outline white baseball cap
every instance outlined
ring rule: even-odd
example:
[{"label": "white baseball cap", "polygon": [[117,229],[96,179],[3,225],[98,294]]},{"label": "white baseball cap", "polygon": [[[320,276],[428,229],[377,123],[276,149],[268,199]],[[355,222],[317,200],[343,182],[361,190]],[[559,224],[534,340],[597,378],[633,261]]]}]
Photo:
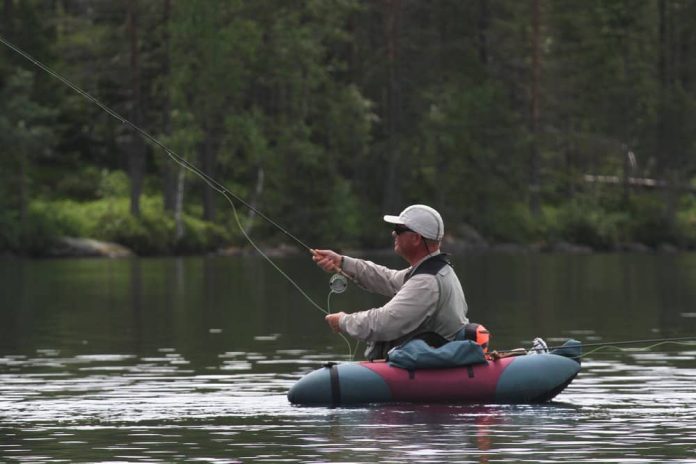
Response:
[{"label": "white baseball cap", "polygon": [[399,216],[387,215],[384,216],[384,221],[388,223],[403,225],[427,239],[434,240],[441,240],[444,234],[444,223],[439,213],[434,209],[426,205],[416,204],[408,207],[401,212]]}]

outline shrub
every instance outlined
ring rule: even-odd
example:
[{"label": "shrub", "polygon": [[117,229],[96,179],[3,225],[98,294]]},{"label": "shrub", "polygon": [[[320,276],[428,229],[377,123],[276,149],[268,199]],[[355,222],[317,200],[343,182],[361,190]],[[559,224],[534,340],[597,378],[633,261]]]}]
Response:
[{"label": "shrub", "polygon": [[51,204],[42,202],[35,202],[30,205],[26,219],[24,223],[19,225],[19,239],[17,247],[15,251],[33,256],[42,255],[56,243],[56,238],[64,234],[70,228],[60,220],[60,216],[55,209],[51,207]]},{"label": "shrub", "polygon": [[68,197],[72,199],[85,201],[97,198],[102,177],[102,172],[97,167],[88,165],[80,169],[64,173],[57,182],[53,194]]},{"label": "shrub", "polygon": [[625,212],[606,211],[599,205],[591,203],[582,199],[570,201],[557,211],[555,221],[549,225],[550,234],[560,240],[589,246],[596,249],[605,250],[613,248],[628,238],[627,229],[629,228],[630,218],[629,214]]},{"label": "shrub", "polygon": [[122,170],[112,171],[102,170],[97,193],[99,197],[108,199],[111,198],[117,198],[128,197],[130,182],[127,175]]},{"label": "shrub", "polygon": [[10,211],[0,209],[0,251],[18,251],[20,243],[20,233],[19,222],[15,214]]},{"label": "shrub", "polygon": [[667,217],[664,203],[661,196],[652,195],[648,197],[647,195],[640,198],[640,201],[634,201],[631,206],[634,219],[631,225],[631,235],[634,240],[652,247],[656,247],[664,243],[671,243],[675,244],[680,242],[679,232],[676,221],[671,220]]},{"label": "shrub", "polygon": [[139,255],[151,255],[175,253],[197,253],[214,250],[234,238],[235,234],[221,225],[204,221],[184,214],[184,236],[177,241],[174,219],[162,209],[162,204],[159,198],[143,196],[141,200],[141,218],[134,218],[129,211],[129,200],[125,198],[110,198],[85,202],[77,202],[70,200],[32,202],[25,225],[20,226],[17,213],[8,210],[0,211],[0,250],[8,250],[31,255],[44,255],[60,236],[79,236],[114,242],[127,246]]},{"label": "shrub", "polygon": [[161,200],[150,197],[144,197],[141,201],[141,218],[135,218],[129,213],[127,200],[123,199],[121,203],[109,213],[102,215],[100,221],[101,238],[116,242],[129,247],[139,254],[196,253],[213,250],[219,247],[225,240],[229,240],[231,235],[224,227],[185,215],[183,219],[184,227],[184,236],[180,239],[176,240],[176,225],[174,219],[162,209]]},{"label": "shrub", "polygon": [[542,218],[536,219],[532,217],[526,204],[520,203],[516,203],[507,208],[495,207],[488,211],[485,216],[485,222],[480,226],[483,234],[496,242],[521,243],[529,242],[537,239],[543,235],[544,225],[544,221]]},{"label": "shrub", "polygon": [[184,216],[184,234],[179,241],[175,243],[175,250],[182,253],[197,253],[218,248],[231,239],[231,235],[224,227],[189,216]]}]

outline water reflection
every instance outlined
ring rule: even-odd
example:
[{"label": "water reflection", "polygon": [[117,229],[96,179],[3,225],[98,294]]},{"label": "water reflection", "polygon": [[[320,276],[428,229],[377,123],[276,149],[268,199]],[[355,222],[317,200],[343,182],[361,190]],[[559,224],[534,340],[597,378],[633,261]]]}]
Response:
[{"label": "water reflection", "polygon": [[[677,362],[691,361],[691,367],[676,368],[664,355],[660,360],[668,364],[654,364],[642,354],[638,365],[634,356],[586,361],[582,373],[556,403],[541,405],[393,405],[331,409],[291,407],[284,395],[305,365],[314,365],[329,353],[278,351],[267,353],[224,352],[208,374],[192,368],[181,355],[164,347],[156,355],[145,357],[117,354],[61,356],[61,352],[42,350],[34,356],[5,356],[0,359],[0,421],[3,438],[0,455],[22,462],[58,462],[80,456],[89,461],[116,459],[130,461],[167,462],[193,459],[205,462],[276,462],[281,459],[296,462],[343,461],[372,462],[496,462],[502,460],[537,462],[548,460],[622,462],[626,459],[647,461],[666,454],[665,440],[670,440],[669,453],[674,460],[687,459],[696,444],[695,406],[693,401],[694,351],[677,352]],[[233,370],[224,368],[229,360],[244,361],[244,366]],[[290,366],[289,372],[278,372],[277,366]]]},{"label": "water reflection", "polygon": [[[696,346],[672,345],[656,351],[597,352],[584,360],[582,372],[556,402],[546,405],[390,405],[334,409],[297,407],[289,404],[284,394],[300,376],[327,361],[345,358],[343,342],[329,334],[322,320],[294,292],[258,261],[189,258],[153,260],[20,262],[0,265],[0,461],[22,462],[506,462],[691,462],[696,448],[696,408],[693,391],[696,374]],[[626,263],[614,256],[588,256],[570,260],[551,257],[477,257],[464,259],[460,271],[476,318],[493,329],[495,348],[523,346],[539,335],[556,344],[568,337],[600,341],[693,334],[696,260],[688,257],[639,257]],[[326,285],[305,262],[283,262],[317,300],[325,297]],[[335,300],[336,308],[366,307],[380,302],[374,297],[352,289]],[[672,278],[654,278],[669,271]],[[503,292],[499,282],[510,283]]]}]

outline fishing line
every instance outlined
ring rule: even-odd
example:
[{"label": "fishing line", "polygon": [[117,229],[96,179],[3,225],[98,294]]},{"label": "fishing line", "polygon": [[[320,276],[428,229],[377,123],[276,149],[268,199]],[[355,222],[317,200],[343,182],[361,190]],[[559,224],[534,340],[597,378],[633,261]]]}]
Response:
[{"label": "fishing line", "polygon": [[[670,344],[692,346],[696,341],[696,337],[679,337],[651,339],[643,339],[608,342],[586,343],[579,342],[578,347],[582,348],[593,347],[593,349],[576,357],[584,357],[595,352],[604,351],[611,349],[623,352],[630,352],[647,351],[666,344]],[[652,344],[646,347],[628,348],[623,348],[620,346],[628,345],[643,344],[650,343]],[[551,346],[547,348],[548,352],[556,350],[573,348],[560,345],[558,346]],[[520,348],[507,350],[497,350],[497,353],[521,353]]]},{"label": "fishing line", "polygon": [[[202,179],[209,187],[223,196],[231,206],[235,220],[243,236],[264,259],[289,282],[290,282],[309,303],[324,314],[330,314],[329,310],[323,308],[312,299],[297,283],[257,246],[242,226],[234,200],[240,203],[282,232],[288,237],[314,255],[314,250],[293,234],[241,198],[230,191],[222,184],[191,163],[144,130],[134,124],[88,93],[57,72],[45,65],[23,50],[13,44],[0,35],[0,42],[45,72],[52,76],[123,124],[129,127],[138,134],[163,150],[171,160],[181,167],[193,173]],[[339,334],[348,344],[351,357],[353,357],[349,342],[343,334]],[[336,270],[343,276],[348,277],[341,269]]]},{"label": "fishing line", "polygon": [[[666,343],[671,342],[696,341],[696,336],[692,336],[690,337],[659,338],[655,339],[643,339],[608,342],[586,343],[580,343],[580,346],[585,347],[599,347],[610,346],[627,345],[636,344],[655,343],[655,346]],[[547,347],[551,350],[563,348],[562,346]]]},{"label": "fishing line", "polygon": [[228,190],[225,186],[179,155],[147,132],[131,122],[57,72],[42,63],[23,50],[8,41],[0,35],[0,42],[17,53],[48,74],[57,79],[77,93],[96,105],[108,114],[123,124],[128,126],[137,133],[165,151],[168,156],[179,165],[196,174],[204,180],[212,189],[225,196],[231,202],[229,196],[236,200],[268,222],[304,248],[312,252],[312,248],[297,237],[237,195]]},{"label": "fishing line", "polygon": [[[344,274],[334,274],[330,280],[330,290],[328,294],[326,306],[327,310],[327,314],[331,314],[331,295],[343,293],[347,287],[347,281],[343,275]],[[353,361],[359,345],[359,340],[357,340],[354,349],[348,338],[339,332],[338,333],[347,345],[349,353],[349,359]]]},{"label": "fishing line", "polygon": [[618,346],[612,345],[605,345],[599,346],[594,349],[580,355],[580,358],[596,352],[601,351],[605,351],[609,349],[615,350],[624,353],[631,353],[648,351],[663,345],[667,344],[689,346],[693,346],[694,341],[692,338],[691,342],[684,341],[666,340],[654,344],[646,347],[628,348],[623,348]]}]

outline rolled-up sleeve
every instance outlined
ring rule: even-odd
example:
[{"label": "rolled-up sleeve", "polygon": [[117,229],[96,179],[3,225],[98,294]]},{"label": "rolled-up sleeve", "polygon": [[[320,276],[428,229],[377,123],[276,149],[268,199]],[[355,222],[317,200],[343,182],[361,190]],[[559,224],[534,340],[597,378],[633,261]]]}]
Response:
[{"label": "rolled-up sleeve", "polygon": [[413,331],[436,311],[439,294],[438,285],[434,276],[425,274],[419,274],[408,280],[388,303],[381,307],[346,315],[341,318],[339,324],[342,331],[356,338],[370,342],[387,341],[394,340]]}]

